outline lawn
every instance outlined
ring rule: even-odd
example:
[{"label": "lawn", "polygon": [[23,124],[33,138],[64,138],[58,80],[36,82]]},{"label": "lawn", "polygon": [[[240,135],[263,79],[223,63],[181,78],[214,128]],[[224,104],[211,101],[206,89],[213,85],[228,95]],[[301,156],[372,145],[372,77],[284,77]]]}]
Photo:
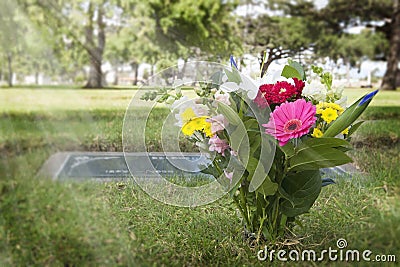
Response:
[{"label": "lawn", "polygon": [[[0,266],[93,266],[216,265],[231,266],[256,265],[265,266],[269,262],[258,262],[256,253],[265,246],[250,247],[243,239],[243,227],[229,198],[225,197],[209,205],[191,209],[168,206],[153,200],[131,182],[102,184],[94,183],[53,182],[45,179],[35,178],[35,174],[50,155],[58,151],[122,151],[121,132],[125,110],[136,90],[95,90],[19,88],[15,89],[0,89]],[[351,153],[363,174],[350,177],[337,177],[337,184],[324,188],[317,202],[308,214],[300,217],[301,226],[295,228],[295,237],[274,247],[321,250],[336,247],[336,242],[340,237],[347,240],[349,249],[371,250],[374,254],[394,254],[400,261],[400,141],[400,92],[380,92],[363,118],[366,122],[352,141],[356,148]],[[160,108],[155,110],[150,126],[151,133],[146,140],[154,151],[160,150],[159,130],[166,111]],[[350,89],[345,91],[350,100],[369,90],[364,89]],[[144,106],[136,104],[138,119],[143,119],[140,112]],[[310,261],[298,265],[308,266]],[[338,267],[344,263],[337,262]]]}]

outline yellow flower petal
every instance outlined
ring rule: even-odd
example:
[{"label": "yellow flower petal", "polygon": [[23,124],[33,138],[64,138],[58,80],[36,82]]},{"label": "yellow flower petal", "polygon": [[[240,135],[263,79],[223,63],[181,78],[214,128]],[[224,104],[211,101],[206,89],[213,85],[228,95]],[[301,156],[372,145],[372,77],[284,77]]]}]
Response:
[{"label": "yellow flower petal", "polygon": [[331,122],[337,119],[338,115],[338,112],[334,109],[329,107],[325,109],[321,112],[321,118],[326,122],[329,124]]},{"label": "yellow flower petal", "polygon": [[188,122],[183,125],[181,130],[184,135],[189,136],[193,135],[193,133],[194,133],[196,129],[193,124],[193,121],[190,121]]},{"label": "yellow flower petal", "polygon": [[327,103],[327,104],[326,106],[336,110],[340,113],[344,111],[344,109],[339,105],[335,103]]},{"label": "yellow flower petal", "polygon": [[316,137],[314,138],[319,138],[323,136],[323,134],[321,130],[317,128],[314,128],[313,132],[311,136]]},{"label": "yellow flower petal", "polygon": [[191,136],[195,131],[204,132],[208,137],[212,136],[211,129],[211,123],[205,121],[210,117],[206,116],[202,116],[200,117],[194,117],[184,124],[181,130],[184,135]]}]

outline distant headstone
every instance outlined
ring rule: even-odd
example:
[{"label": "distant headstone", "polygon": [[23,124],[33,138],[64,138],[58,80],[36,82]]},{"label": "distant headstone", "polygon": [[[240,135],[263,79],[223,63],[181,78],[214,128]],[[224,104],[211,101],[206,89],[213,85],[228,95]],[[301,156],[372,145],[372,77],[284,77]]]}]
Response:
[{"label": "distant headstone", "polygon": [[[161,153],[149,153],[141,152],[125,154],[121,152],[60,152],[51,156],[45,163],[39,171],[38,176],[49,177],[55,180],[82,180],[87,179],[101,181],[112,181],[130,179],[133,175],[138,178],[159,178],[160,175],[164,177],[173,176],[183,177],[192,179],[199,176],[212,178],[211,176],[201,173],[201,168],[209,164],[211,160],[198,153],[177,153],[173,152]],[[345,165],[332,168],[326,168],[321,170],[322,177],[334,178],[336,176],[350,175],[357,171],[353,165]]]}]

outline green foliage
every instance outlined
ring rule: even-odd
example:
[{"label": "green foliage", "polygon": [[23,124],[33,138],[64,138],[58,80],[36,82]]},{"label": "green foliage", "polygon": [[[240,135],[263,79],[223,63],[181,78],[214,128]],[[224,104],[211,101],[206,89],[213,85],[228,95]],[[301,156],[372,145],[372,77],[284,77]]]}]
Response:
[{"label": "green foliage", "polygon": [[316,138],[314,139],[309,139],[302,143],[297,147],[296,147],[294,155],[288,158],[289,162],[289,171],[320,170],[318,169],[322,168],[332,167],[352,162],[352,159],[344,153],[350,145],[347,141],[341,139],[333,138]]},{"label": "green foliage", "polygon": [[280,188],[280,192],[285,200],[281,204],[281,209],[282,213],[289,217],[294,217],[300,215],[309,211],[311,207],[314,203],[319,195],[321,191],[322,182],[319,170],[311,170],[293,173],[289,173],[283,180]]},{"label": "green foliage", "polygon": [[23,51],[26,49],[27,45],[24,35],[28,33],[28,24],[13,2],[6,1],[0,1],[0,71],[7,74],[7,81],[9,86],[13,86],[13,76],[17,66],[21,66],[24,64],[21,64]]},{"label": "green foliage", "polygon": [[348,26],[354,26],[354,24],[359,23],[353,18],[357,18],[362,21],[377,21],[386,18],[391,17],[392,7],[393,1],[389,0],[366,0],[354,1],[350,2],[345,0],[329,0],[327,6],[322,9],[320,14],[321,18],[324,18],[326,24],[336,27],[337,31]]},{"label": "green foliage", "polygon": [[[328,56],[334,60],[343,59],[345,63],[349,63],[352,66],[358,66],[363,59],[368,58],[372,60],[379,56],[386,55],[388,51],[390,31],[387,22],[382,26],[373,26],[373,21],[383,21],[390,17],[393,10],[392,5],[394,1],[388,0],[368,0],[356,1],[330,0],[324,8],[320,10],[315,18],[321,26],[320,32],[321,34],[321,39],[316,45],[316,53],[321,56]],[[345,32],[346,28],[361,25],[368,27],[359,34],[349,34]]]},{"label": "green foliage", "polygon": [[303,77],[295,68],[288,65],[286,65],[282,71],[281,76],[288,78],[296,78],[300,80],[304,79],[303,78]]},{"label": "green foliage", "polygon": [[[190,54],[192,57],[194,52],[197,59],[204,57],[211,59],[217,59],[228,58],[231,53],[240,51],[240,40],[236,38],[235,29],[231,12],[235,6],[233,1],[211,1],[207,0],[191,1],[173,1],[160,0],[156,1],[150,1],[145,5],[148,10],[146,13],[156,18],[155,22],[154,37],[153,42],[161,46],[162,50],[172,53],[176,53],[186,59]],[[179,54],[183,49],[186,56]]]},{"label": "green foliage", "polygon": [[[279,16],[261,15],[253,18],[247,17],[242,20],[241,26],[246,33],[244,41],[252,54],[259,54],[267,49],[275,49],[277,53],[272,58],[276,59],[288,57],[294,57],[303,51],[314,45],[319,37],[319,30],[320,26],[311,15],[303,16],[304,14],[294,14],[290,16]],[[286,7],[284,2],[275,6],[279,10],[285,10]],[[292,10],[299,10],[296,6]]]},{"label": "green foliage", "polygon": [[388,51],[388,47],[389,43],[385,36],[382,32],[375,32],[369,29],[365,29],[359,34],[350,34],[344,33],[337,36],[332,36],[331,38],[324,48],[319,49],[318,52],[321,56],[328,56],[334,60],[342,59],[345,63],[349,63],[352,67],[356,66],[359,67],[360,61],[366,58],[373,60],[378,56],[382,56]]},{"label": "green foliage", "polygon": [[328,91],[332,89],[332,82],[333,78],[331,73],[329,72],[324,72],[323,68],[313,65],[311,67],[312,71],[320,77],[320,82],[326,86]]}]

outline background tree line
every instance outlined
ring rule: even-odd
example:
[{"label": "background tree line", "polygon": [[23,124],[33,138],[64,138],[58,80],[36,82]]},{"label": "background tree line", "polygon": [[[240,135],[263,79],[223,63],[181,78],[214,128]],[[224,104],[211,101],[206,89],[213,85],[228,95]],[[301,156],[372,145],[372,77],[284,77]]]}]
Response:
[{"label": "background tree line", "polygon": [[[329,0],[325,7],[318,9],[312,2],[305,0],[288,1],[282,0],[230,0],[222,1],[200,0],[44,0],[18,0],[14,1],[0,0],[0,80],[6,80],[11,87],[13,72],[22,75],[33,75],[37,82],[40,72],[62,81],[74,79],[80,76],[86,79],[85,88],[97,88],[105,86],[104,72],[102,67],[105,62],[110,63],[117,74],[119,67],[128,64],[132,67],[136,83],[139,63],[146,63],[159,68],[176,64],[177,59],[188,60],[192,58],[205,60],[224,61],[232,54],[236,55],[249,54],[266,58],[265,71],[274,60],[287,57],[295,57],[306,51],[312,51],[313,59],[326,57],[353,66],[359,65],[362,60],[369,59],[387,60],[387,69],[381,85],[382,89],[395,90],[398,77],[398,69],[400,46],[400,23],[399,0],[361,0],[357,1]],[[259,14],[250,14],[239,16],[234,12],[239,5],[258,6],[270,12]],[[349,34],[347,28],[364,25],[365,29],[359,34]]]}]

